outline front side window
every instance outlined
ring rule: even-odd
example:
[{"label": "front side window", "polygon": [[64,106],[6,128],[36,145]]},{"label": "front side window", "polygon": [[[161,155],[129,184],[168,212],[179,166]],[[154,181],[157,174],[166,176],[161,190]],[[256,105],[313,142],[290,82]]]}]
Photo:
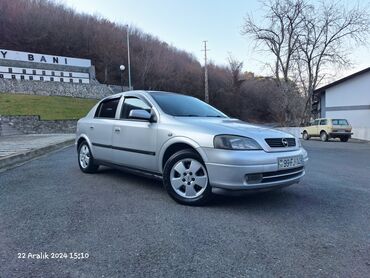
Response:
[{"label": "front side window", "polygon": [[110,118],[114,119],[119,101],[119,98],[115,98],[117,99],[111,99],[101,102],[96,111],[95,117],[102,118]]},{"label": "front side window", "polygon": [[142,100],[138,98],[134,97],[126,97],[122,106],[122,108],[120,118],[123,119],[128,119],[129,117],[130,111],[136,109],[145,110],[149,112],[150,114],[151,110],[151,107],[146,103]]},{"label": "front side window", "polygon": [[320,125],[326,125],[327,124],[327,120],[325,119],[320,121]]},{"label": "front side window", "polygon": [[313,125],[318,125],[319,124],[319,120],[315,120],[313,123]]}]

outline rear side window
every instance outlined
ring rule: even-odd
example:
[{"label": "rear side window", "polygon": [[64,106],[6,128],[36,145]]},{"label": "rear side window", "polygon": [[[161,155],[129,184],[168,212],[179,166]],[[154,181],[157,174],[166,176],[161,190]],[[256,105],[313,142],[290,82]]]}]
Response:
[{"label": "rear side window", "polygon": [[313,125],[318,125],[319,124],[319,120],[315,120],[313,123]]},{"label": "rear side window", "polygon": [[348,125],[348,124],[347,120],[343,119],[333,119],[332,122],[333,125]]},{"label": "rear side window", "polygon": [[96,111],[95,117],[102,118],[110,118],[114,119],[119,101],[119,98],[115,99],[112,99],[104,101],[101,103]]},{"label": "rear side window", "polygon": [[326,125],[327,124],[327,120],[325,119],[320,121],[320,125]]}]

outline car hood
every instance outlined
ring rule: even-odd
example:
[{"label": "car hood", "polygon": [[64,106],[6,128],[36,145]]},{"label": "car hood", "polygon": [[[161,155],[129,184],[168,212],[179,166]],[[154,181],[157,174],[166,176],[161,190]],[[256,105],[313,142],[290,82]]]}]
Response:
[{"label": "car hood", "polygon": [[294,136],[288,133],[278,130],[262,126],[250,124],[237,119],[228,118],[194,117],[177,117],[177,120],[185,124],[191,125],[200,129],[204,130],[208,133],[215,135],[222,134],[229,134],[250,137],[255,139],[274,138],[294,138]]}]

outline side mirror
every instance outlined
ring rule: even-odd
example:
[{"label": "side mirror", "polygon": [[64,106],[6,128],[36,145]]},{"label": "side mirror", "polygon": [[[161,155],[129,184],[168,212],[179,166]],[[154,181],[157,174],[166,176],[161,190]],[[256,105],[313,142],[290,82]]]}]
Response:
[{"label": "side mirror", "polygon": [[129,114],[129,118],[134,119],[138,119],[142,120],[151,121],[152,115],[148,111],[141,109],[132,109]]}]

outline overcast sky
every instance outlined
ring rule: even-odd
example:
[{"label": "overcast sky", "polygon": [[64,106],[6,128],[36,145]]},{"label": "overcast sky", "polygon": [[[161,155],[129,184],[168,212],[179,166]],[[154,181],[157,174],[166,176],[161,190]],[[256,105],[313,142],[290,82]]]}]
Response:
[{"label": "overcast sky", "polygon": [[[253,41],[241,35],[241,28],[245,14],[252,14],[256,21],[262,16],[259,0],[138,0],[62,0],[67,6],[75,8],[77,11],[101,16],[118,23],[134,25],[143,31],[149,33],[174,46],[192,53],[203,63],[202,40],[208,40],[208,46],[210,50],[208,54],[209,58],[218,64],[226,64],[229,53],[238,59],[244,61],[244,69],[262,75],[267,75],[271,73],[263,65],[269,58],[254,49]],[[346,71],[337,72],[335,79],[370,66],[370,49],[365,47],[353,51],[352,57],[354,66]],[[347,3],[354,2],[347,0],[341,0]]]}]

